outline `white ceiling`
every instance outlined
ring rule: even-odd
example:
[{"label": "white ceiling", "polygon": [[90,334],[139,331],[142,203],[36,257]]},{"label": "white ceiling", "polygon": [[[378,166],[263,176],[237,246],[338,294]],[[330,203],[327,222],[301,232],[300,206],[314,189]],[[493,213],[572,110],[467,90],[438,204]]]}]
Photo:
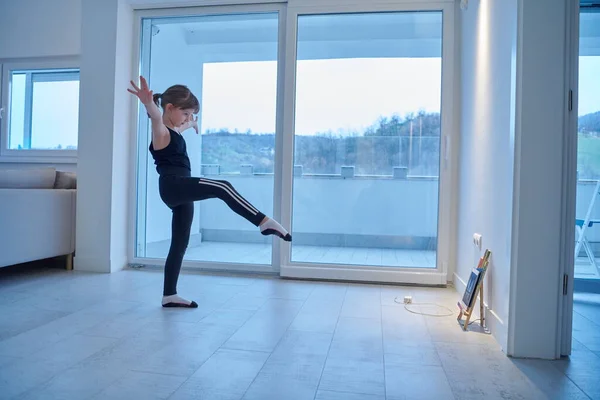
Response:
[{"label": "white ceiling", "polygon": [[[355,57],[441,57],[441,13],[412,12],[370,15],[366,14],[322,15],[300,17],[298,25],[298,59],[317,59]],[[186,44],[200,53],[204,58],[213,61],[242,61],[248,57],[258,60],[275,59],[277,54],[278,22],[276,14],[229,15],[165,18],[152,19],[152,23],[164,32],[172,32],[175,25],[183,34]]]},{"label": "white ceiling", "polygon": [[[439,57],[441,53],[441,15],[437,13],[406,13],[377,14],[373,17],[367,17],[363,14],[332,15],[307,16],[300,19],[298,33],[299,46],[298,53],[300,59],[331,57],[386,56]],[[152,21],[159,27],[168,24],[176,24],[183,32],[187,44],[198,47],[204,54],[249,53],[258,53],[261,45],[269,55],[265,56],[267,60],[275,57],[276,51],[273,47],[278,38],[276,13],[264,14],[219,15],[207,16],[162,18]],[[581,26],[580,54],[584,56],[600,55],[600,13],[581,13]],[[222,3],[222,0],[126,0],[135,6],[173,6],[207,5]],[[231,0],[239,3],[250,2],[254,0]],[[254,50],[247,49],[243,49],[250,45],[254,46]]]}]

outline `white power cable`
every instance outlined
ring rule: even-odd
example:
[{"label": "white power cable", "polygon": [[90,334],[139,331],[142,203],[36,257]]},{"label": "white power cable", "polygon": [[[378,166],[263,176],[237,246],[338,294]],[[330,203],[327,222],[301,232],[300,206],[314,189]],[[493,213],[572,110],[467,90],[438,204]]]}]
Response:
[{"label": "white power cable", "polygon": [[[398,297],[397,296],[394,300],[395,303],[402,304],[404,303],[404,307],[407,311],[415,314],[436,317],[444,317],[451,316],[455,314],[452,310],[447,307],[438,304],[432,303],[405,303],[403,299],[401,300],[403,301],[398,301]],[[410,306],[408,305],[414,305],[418,306],[427,305],[431,305],[439,307],[447,310],[450,312],[447,314],[435,314],[413,311],[415,310],[411,310],[406,306]]]}]

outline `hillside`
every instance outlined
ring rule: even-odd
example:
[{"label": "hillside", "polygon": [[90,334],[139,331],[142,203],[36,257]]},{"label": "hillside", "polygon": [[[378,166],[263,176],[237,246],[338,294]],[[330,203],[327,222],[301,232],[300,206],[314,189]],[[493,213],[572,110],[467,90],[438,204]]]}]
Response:
[{"label": "hillside", "polygon": [[579,120],[579,133],[589,133],[594,132],[600,134],[600,111],[588,114],[583,116],[579,117],[578,122]]},{"label": "hillside", "polygon": [[[354,132],[324,132],[309,136],[295,136],[295,165],[303,165],[303,172],[310,174],[339,174],[343,165],[355,166],[355,174],[392,175],[394,166],[410,166],[412,173],[434,175],[438,174],[439,153],[440,117],[438,113],[407,114],[404,118],[395,115],[391,117],[382,117],[362,133]],[[222,173],[233,173],[239,171],[241,164],[253,164],[255,173],[272,173],[274,163],[275,135],[271,133],[239,133],[220,130],[205,132],[203,136],[202,164],[219,164]]]}]

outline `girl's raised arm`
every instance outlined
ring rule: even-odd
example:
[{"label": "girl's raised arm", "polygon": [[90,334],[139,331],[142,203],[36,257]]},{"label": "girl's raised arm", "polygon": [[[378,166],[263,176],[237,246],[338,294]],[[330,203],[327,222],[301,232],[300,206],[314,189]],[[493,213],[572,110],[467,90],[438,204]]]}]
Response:
[{"label": "girl's raised arm", "polygon": [[167,147],[170,142],[170,134],[162,119],[162,113],[156,102],[158,99],[158,94],[153,94],[153,91],[149,89],[147,82],[143,76],[140,76],[140,88],[133,81],[129,81],[134,89],[128,88],[127,90],[139,98],[139,99],[144,105],[152,123],[152,144],[155,150],[159,150]]}]

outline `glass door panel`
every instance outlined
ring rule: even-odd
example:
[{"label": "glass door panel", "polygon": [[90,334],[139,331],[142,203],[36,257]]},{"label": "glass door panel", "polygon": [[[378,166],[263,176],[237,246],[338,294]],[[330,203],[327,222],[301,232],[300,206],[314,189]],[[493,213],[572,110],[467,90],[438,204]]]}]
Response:
[{"label": "glass door panel", "polygon": [[[192,165],[192,176],[228,181],[252,204],[267,215],[273,215],[273,204],[276,119],[279,22],[279,12],[254,12],[178,17],[156,17],[143,19],[142,52],[142,69],[155,93],[161,93],[173,84],[186,84],[201,102],[199,117],[200,136],[191,129],[183,133]],[[198,261],[214,263],[271,264],[272,237],[262,236],[256,227],[232,211],[221,200],[211,199],[195,203],[192,233],[184,261]],[[171,235],[171,211],[161,200],[158,189],[158,177],[152,158],[148,152],[151,137],[150,126],[145,112],[140,112],[140,128],[138,194],[137,257],[164,259],[168,253]]]},{"label": "glass door panel", "polygon": [[310,15],[299,15],[297,19],[292,228],[291,262],[385,267],[436,268],[438,229],[438,204],[440,168],[442,65],[442,11],[421,11]]}]

